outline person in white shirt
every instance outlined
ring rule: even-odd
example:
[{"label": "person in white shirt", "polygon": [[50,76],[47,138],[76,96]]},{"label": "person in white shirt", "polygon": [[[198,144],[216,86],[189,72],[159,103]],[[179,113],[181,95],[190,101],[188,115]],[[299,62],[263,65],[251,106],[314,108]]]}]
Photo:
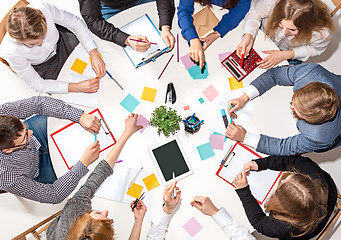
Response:
[{"label": "person in white shirt", "polygon": [[[229,215],[227,211],[223,208],[219,209],[215,207],[209,197],[200,196],[196,196],[190,204],[200,210],[204,214],[212,217],[222,229],[231,240],[255,240],[255,239],[247,228],[241,225]],[[177,182],[175,182],[165,187],[163,194],[164,205],[163,206],[163,210],[161,214],[152,220],[151,227],[149,232],[147,236],[147,240],[161,240],[165,239],[165,236],[170,220],[176,211],[175,210],[180,201],[181,196],[181,192],[177,186],[176,187]],[[175,188],[177,189],[176,197],[172,198],[172,193]]]},{"label": "person in white shirt", "polygon": [[281,50],[272,50],[262,51],[268,56],[258,63],[260,68],[269,69],[273,67],[284,60],[288,60],[290,64],[299,64],[311,57],[322,54],[326,49],[330,41],[330,34],[334,29],[333,21],[330,15],[328,7],[320,0],[257,0],[252,2],[249,12],[245,18],[243,39],[237,47],[237,53],[240,58],[244,52],[246,58],[253,45],[259,28],[264,31],[265,35],[271,39],[277,46]]},{"label": "person in white shirt", "polygon": [[[9,64],[13,71],[31,87],[37,92],[50,94],[57,93],[80,92],[92,93],[97,91],[99,87],[99,79],[106,74],[105,65],[99,54],[96,44],[93,40],[90,32],[83,21],[75,15],[44,2],[35,2],[27,6],[13,9],[9,15],[7,26],[7,32],[1,44],[2,56]],[[90,55],[92,67],[96,73],[96,78],[83,81],[79,83],[71,83],[60,81],[55,81],[64,63],[79,41]]]}]

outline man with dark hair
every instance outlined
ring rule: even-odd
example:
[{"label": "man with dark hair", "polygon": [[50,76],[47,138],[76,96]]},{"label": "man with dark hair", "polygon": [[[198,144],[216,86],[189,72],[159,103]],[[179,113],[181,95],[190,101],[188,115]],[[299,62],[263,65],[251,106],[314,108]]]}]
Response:
[{"label": "man with dark hair", "polygon": [[[29,98],[0,105],[0,189],[39,202],[56,204],[64,200],[74,189],[77,185],[79,181],[88,171],[87,167],[99,157],[99,143],[95,142],[86,148],[81,158],[69,172],[57,179],[53,169],[49,153],[47,137],[47,117],[53,117],[70,120],[78,123],[87,130],[93,133],[99,131],[100,123],[96,117],[85,113],[81,110],[73,107],[59,100],[48,97],[37,96]],[[27,119],[23,122],[19,119]]]},{"label": "man with dark hair", "polygon": [[[332,73],[321,66],[316,64],[303,64],[275,68],[267,71],[254,80],[249,86],[245,88],[244,94],[239,99],[233,99],[228,102],[228,111],[230,115],[238,109],[242,108],[249,100],[261,95],[276,85],[289,86],[293,86],[294,93],[290,108],[297,119],[297,127],[300,133],[296,135],[282,139],[273,137],[246,132],[244,128],[238,125],[231,124],[227,127],[225,136],[233,140],[243,142],[261,152],[270,155],[280,155],[285,156],[315,151],[316,152],[323,152],[337,147],[341,145],[341,116],[340,112],[341,76]],[[234,106],[230,109],[231,104]]]}]

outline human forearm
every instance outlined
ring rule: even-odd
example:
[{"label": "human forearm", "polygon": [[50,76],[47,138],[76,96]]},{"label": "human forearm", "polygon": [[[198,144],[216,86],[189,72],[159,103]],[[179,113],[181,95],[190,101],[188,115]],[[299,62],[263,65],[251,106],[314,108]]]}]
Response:
[{"label": "human forearm", "polygon": [[134,223],[131,233],[129,237],[129,240],[138,240],[140,239],[140,235],[142,226],[142,223],[143,219],[141,220],[135,220]]},{"label": "human forearm", "polygon": [[159,17],[159,25],[160,31],[162,26],[167,25],[171,28],[172,26],[172,21],[174,16],[175,10],[174,0],[156,0],[157,9]]}]

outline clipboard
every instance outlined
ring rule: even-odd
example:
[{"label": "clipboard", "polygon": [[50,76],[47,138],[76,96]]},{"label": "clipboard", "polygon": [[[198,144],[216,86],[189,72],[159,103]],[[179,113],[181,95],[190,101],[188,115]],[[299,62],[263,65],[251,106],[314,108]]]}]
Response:
[{"label": "clipboard", "polygon": [[[87,131],[78,123],[73,122],[60,129],[50,135],[68,169],[72,169],[73,165],[77,163],[82,155],[86,147],[87,147],[93,143],[96,137],[91,133]],[[106,123],[102,114],[98,108],[88,113],[95,116],[100,119],[101,126],[98,134],[97,135],[98,140],[101,146],[100,152],[104,151],[112,146],[117,142],[113,135]]]},{"label": "clipboard", "polygon": [[[243,170],[243,165],[247,162],[253,160],[257,158],[262,158],[261,156],[244,145],[238,142],[236,142],[234,146],[229,149],[221,163],[220,167],[217,172],[216,175],[234,187],[235,187],[232,183],[234,178],[237,174]],[[266,170],[261,171],[257,172],[252,170],[247,178],[249,185],[251,191],[253,195],[257,200],[259,204],[263,204],[266,198],[269,194],[272,189],[279,178],[282,172],[270,170]]]},{"label": "clipboard", "polygon": [[152,61],[156,61],[156,58],[160,56],[168,50],[169,48],[163,40],[162,40],[160,32],[151,20],[147,14],[145,14],[140,17],[127,24],[120,28],[120,30],[132,36],[137,35],[143,35],[147,37],[147,39],[151,42],[157,43],[157,45],[151,45],[149,49],[145,52],[138,52],[133,49],[129,46],[126,46],[123,48],[129,58],[136,69],[147,63]]}]

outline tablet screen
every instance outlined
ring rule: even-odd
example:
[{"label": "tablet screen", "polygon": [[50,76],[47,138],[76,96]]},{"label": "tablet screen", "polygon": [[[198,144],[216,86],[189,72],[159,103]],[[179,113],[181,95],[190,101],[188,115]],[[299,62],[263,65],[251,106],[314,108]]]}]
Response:
[{"label": "tablet screen", "polygon": [[168,181],[172,179],[172,173],[174,172],[176,177],[181,175],[190,171],[188,166],[182,153],[178,145],[176,140],[173,140],[163,145],[152,150],[153,153],[161,171],[166,181]]}]

